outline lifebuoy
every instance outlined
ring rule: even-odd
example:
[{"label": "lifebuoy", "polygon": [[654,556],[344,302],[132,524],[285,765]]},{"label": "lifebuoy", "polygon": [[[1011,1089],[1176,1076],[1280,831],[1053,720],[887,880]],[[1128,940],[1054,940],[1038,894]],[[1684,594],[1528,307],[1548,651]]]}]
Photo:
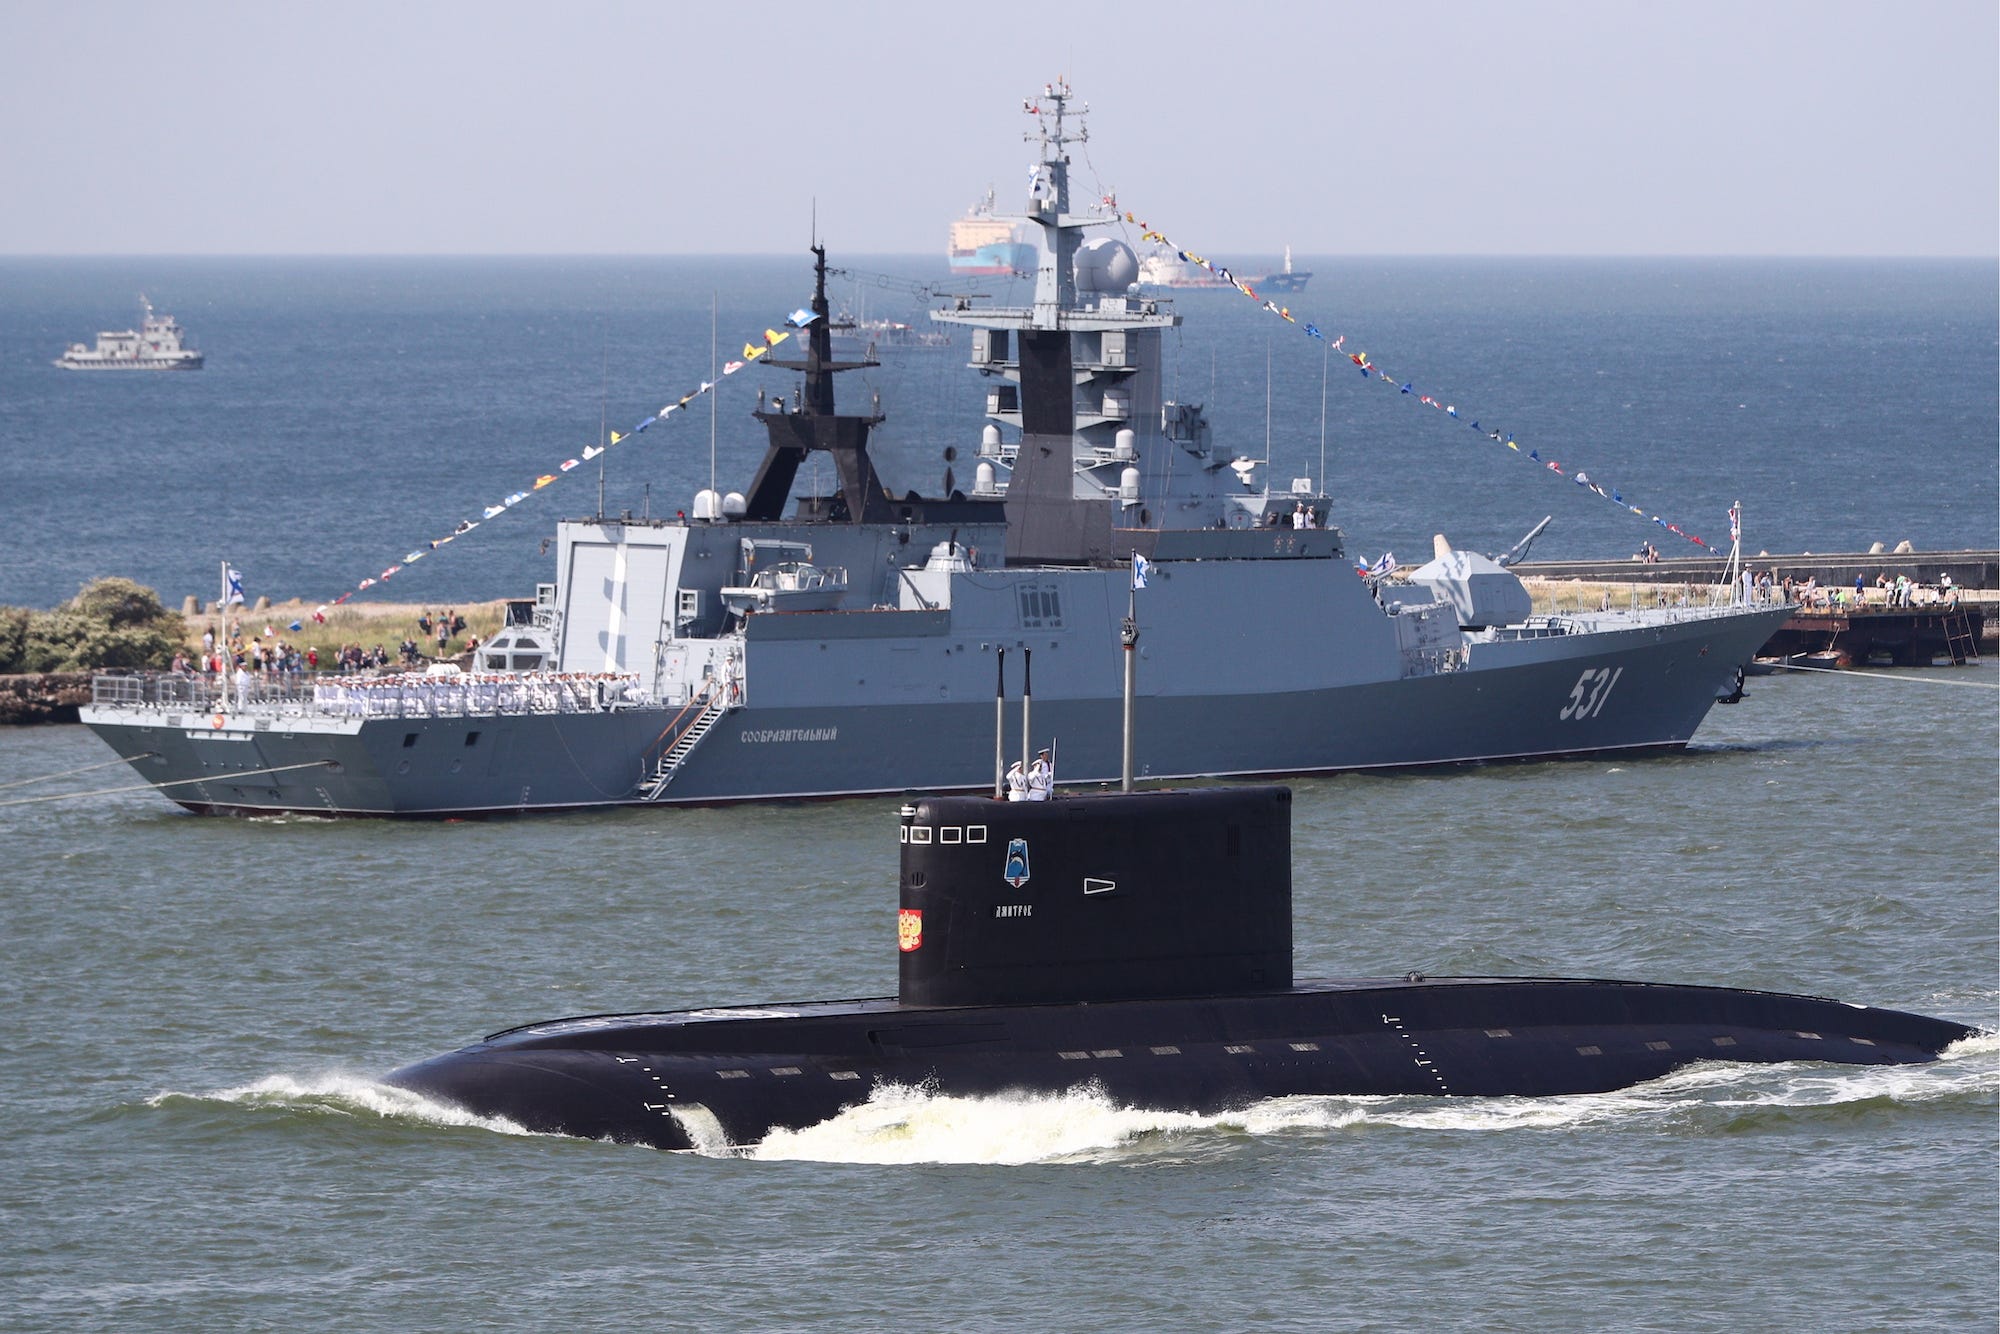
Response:
[{"label": "lifebuoy", "polygon": [[739,702],[741,695],[741,683],[733,679],[729,682],[728,691],[728,698],[731,703]]},{"label": "lifebuoy", "polygon": [[212,723],[212,728],[218,730],[224,728],[226,720],[225,715],[219,711],[213,716]]}]

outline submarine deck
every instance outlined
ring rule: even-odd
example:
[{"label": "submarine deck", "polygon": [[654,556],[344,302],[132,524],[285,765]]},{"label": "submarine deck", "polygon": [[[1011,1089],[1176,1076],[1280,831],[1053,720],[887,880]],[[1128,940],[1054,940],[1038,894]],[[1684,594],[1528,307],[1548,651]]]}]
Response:
[{"label": "submarine deck", "polygon": [[[1258,1028],[1273,1021],[1272,1007],[1290,1009],[1300,1000],[1357,1000],[1369,994],[1432,1002],[1420,1022],[1427,1026],[1462,1026],[1476,1018],[1479,999],[1505,995],[1512,1015],[1548,1025],[1700,1022],[1703,1000],[1717,1007],[1714,1023],[1740,1025],[1744,1002],[1779,1002],[1834,1009],[1855,1016],[1905,1017],[1903,1012],[1822,997],[1733,987],[1555,976],[1431,976],[1413,973],[1400,976],[1303,979],[1286,989],[1213,995],[1125,999],[1099,1002],[950,1006],[909,1005],[891,997],[736,1005],[674,1011],[611,1013],[571,1017],[517,1026],[488,1035],[483,1043],[511,1046],[599,1046],[589,1035],[602,1034],[608,1046],[628,1046],[635,1030],[653,1031],[656,1049],[714,1053],[801,1050],[811,1029],[848,1029],[841,1021],[896,1019],[959,1032],[975,1017],[986,1038],[1010,1045],[1033,1041],[1066,1016],[1092,1015],[1092,1028],[1119,1028],[1157,1006],[1244,1009]],[[1532,993],[1544,1000],[1524,1015],[1519,1000]],[[1662,1003],[1676,1012],[1670,1018],[1655,1008]]]}]

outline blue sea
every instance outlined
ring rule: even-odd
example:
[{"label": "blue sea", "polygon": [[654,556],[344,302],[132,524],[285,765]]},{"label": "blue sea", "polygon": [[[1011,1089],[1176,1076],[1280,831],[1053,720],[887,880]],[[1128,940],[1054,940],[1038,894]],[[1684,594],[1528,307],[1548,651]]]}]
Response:
[{"label": "blue sea", "polygon": [[[732,259],[0,259],[0,604],[52,606],[98,575],[126,575],[156,588],[169,605],[215,592],[220,561],[236,565],[250,595],[322,601],[347,591],[545,474],[560,481],[363,596],[422,602],[524,596],[552,570],[541,549],[557,518],[598,512],[598,467],[559,465],[693,390],[810,296],[810,256]],[[1183,326],[1167,336],[1170,392],[1205,405],[1221,439],[1257,459],[1280,490],[1296,477],[1325,478],[1354,551],[1425,556],[1440,530],[1461,546],[1500,552],[1549,514],[1538,558],[1623,557],[1651,539],[1667,554],[1699,554],[1651,516],[1727,548],[1729,504],[1742,501],[1749,552],[1864,550],[1874,541],[1933,549],[2000,546],[2000,282],[1990,261],[1318,259],[1289,325],[1232,290],[1178,291]],[[603,508],[672,514],[710,481],[742,490],[763,453],[754,395],[789,388],[791,373],[753,365],[708,398],[605,455]],[[961,486],[980,435],[985,384],[953,349],[888,353],[881,368],[841,379],[847,405],[881,399],[878,460],[892,489],[935,490],[954,446]],[[950,278],[938,259],[834,254],[833,301],[867,318],[921,319],[925,288],[1026,300],[1025,284]],[[177,317],[209,360],[198,374],[63,373],[48,364],[71,342],[135,323],[140,291]],[[1577,470],[1646,511],[1638,517],[1573,483]],[[1341,355],[1358,351],[1383,373],[1365,377]],[[1425,394],[1458,409],[1456,419],[1420,403]]]},{"label": "blue sea", "polygon": [[[149,792],[74,726],[0,730],[0,1329],[27,1331],[280,1329],[1123,1330],[1971,1330],[2000,1323],[2000,1037],[1977,1037],[1928,1067],[1698,1066],[1625,1093],[1558,1099],[1289,1098],[1210,1118],[1133,1112],[1093,1094],[956,1101],[911,1088],[742,1154],[690,1155],[526,1135],[394,1093],[377,1075],[509,1025],[558,1015],[892,992],[896,801],[620,812],[471,824],[198,819]],[[1996,275],[1993,263],[1300,259],[1315,277],[1291,308],[1395,376],[1389,389],[1231,292],[1182,292],[1171,376],[1276,481],[1326,476],[1354,550],[1424,554],[1434,532],[1493,551],[1553,514],[1537,556],[1622,556],[1667,534],[1469,428],[1477,419],[1711,541],[1741,499],[1750,551],[1996,546]],[[330,598],[689,390],[809,295],[804,257],[723,260],[0,260],[0,603],[48,607],[103,573],[207,598],[226,559],[254,596]],[[1627,977],[1811,992],[2000,1027],[2000,666],[1759,678],[1678,756],[1304,780],[1295,785],[1299,974],[1514,973]],[[893,487],[929,489],[978,442],[982,385],[956,351],[891,353],[844,396],[882,395],[881,469]],[[597,511],[596,469],[582,468],[391,580],[388,597],[443,602],[525,593],[551,569],[540,548],[556,517]],[[711,478],[707,412],[676,416],[606,454],[605,508],[672,512]],[[134,320],[140,290],[184,322],[209,366],[191,375],[83,375],[48,366],[67,343]],[[842,255],[835,298],[871,317],[907,318],[941,263]],[[751,367],[715,398],[714,476],[741,488],[762,452],[746,413],[784,374]]]}]

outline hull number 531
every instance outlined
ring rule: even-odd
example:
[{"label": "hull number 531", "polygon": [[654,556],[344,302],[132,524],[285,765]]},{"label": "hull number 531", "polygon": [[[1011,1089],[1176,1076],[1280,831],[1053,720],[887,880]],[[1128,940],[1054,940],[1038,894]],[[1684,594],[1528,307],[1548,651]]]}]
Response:
[{"label": "hull number 531", "polygon": [[1602,710],[1623,671],[1621,667],[1615,668],[1586,669],[1581,675],[1570,693],[1569,702],[1560,712],[1559,717],[1565,720],[1580,720],[1597,716]]}]

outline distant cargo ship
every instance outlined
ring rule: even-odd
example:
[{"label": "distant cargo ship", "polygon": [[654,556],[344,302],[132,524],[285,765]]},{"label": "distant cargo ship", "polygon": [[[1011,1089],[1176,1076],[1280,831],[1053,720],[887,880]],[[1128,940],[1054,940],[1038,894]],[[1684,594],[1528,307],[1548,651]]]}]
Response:
[{"label": "distant cargo ship", "polygon": [[975,276],[1007,276],[1018,272],[1032,274],[1036,265],[1037,250],[1034,243],[1023,238],[1014,220],[995,216],[995,193],[990,187],[982,200],[951,224],[948,252],[950,268],[954,275]]},{"label": "distant cargo ship", "polygon": [[151,304],[142,293],[140,300],[143,312],[140,330],[100,331],[94,350],[76,342],[54,363],[59,368],[85,370],[199,370],[205,362],[202,352],[183,345],[184,330],[170,315],[156,315]]},{"label": "distant cargo ship", "polygon": [[1308,271],[1298,271],[1294,269],[1291,248],[1287,245],[1284,252],[1283,270],[1267,275],[1260,280],[1253,280],[1253,285],[1272,292],[1299,292],[1304,290],[1312,274]]},{"label": "distant cargo ship", "polygon": [[[1179,252],[1162,246],[1140,259],[1138,279],[1142,286],[1173,288],[1197,288],[1234,287],[1233,283],[1202,266],[1182,259]],[[1291,250],[1286,246],[1283,270],[1261,276],[1238,275],[1244,282],[1261,291],[1282,292],[1302,292],[1311,276],[1310,271],[1296,271],[1293,266]]]}]

